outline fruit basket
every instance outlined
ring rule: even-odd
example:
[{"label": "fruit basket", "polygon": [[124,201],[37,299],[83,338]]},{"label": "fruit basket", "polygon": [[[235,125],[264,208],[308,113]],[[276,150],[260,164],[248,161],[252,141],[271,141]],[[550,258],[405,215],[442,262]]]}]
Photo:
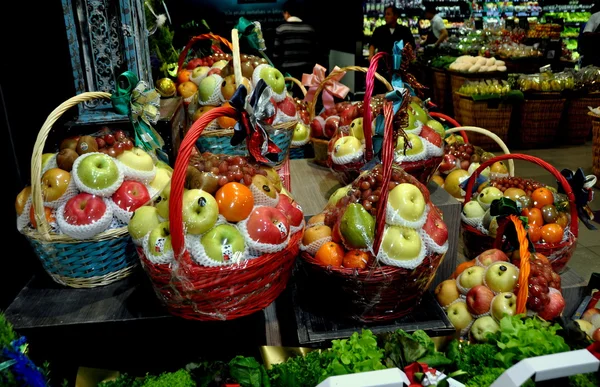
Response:
[{"label": "fruit basket", "polygon": [[186,319],[207,321],[230,320],[249,315],[268,306],[286,287],[303,233],[304,217],[300,208],[281,186],[281,182],[274,168],[260,166],[247,157],[219,154],[193,153],[197,139],[214,119],[224,116],[241,120],[241,113],[231,107],[217,107],[193,123],[182,143],[176,160],[171,185],[163,191],[154,205],[141,207],[133,217],[139,220],[128,225],[137,249],[138,255],[157,295],[171,313]]},{"label": "fruit basket", "polygon": [[[466,193],[461,223],[465,254],[469,258],[473,258],[489,248],[498,247],[503,243],[502,234],[497,232],[498,228],[497,214],[492,214],[495,202],[505,196],[517,202],[520,215],[528,218],[528,235],[536,251],[546,256],[556,272],[561,273],[566,267],[576,247],[578,232],[578,213],[574,195],[571,187],[563,175],[552,166],[539,158],[521,154],[509,154],[495,157],[481,164],[469,178],[465,189]],[[514,177],[510,178],[490,179],[488,183],[478,181],[479,187],[475,186],[475,181],[483,169],[498,161],[512,159],[529,161],[540,166],[552,174],[557,180],[565,194],[558,194],[536,181]],[[474,200],[470,199],[476,193]]]},{"label": "fruit basket", "polygon": [[[188,45],[202,39],[218,39],[231,49],[232,54],[214,54],[220,55],[210,68],[197,61],[193,70],[181,70],[191,72],[188,84],[192,92],[188,98],[187,112],[191,123],[218,106],[229,106],[233,103],[245,104],[245,97],[240,96],[234,101],[235,94],[241,84],[250,96],[260,80],[268,85],[261,95],[257,95],[252,107],[256,109],[260,101],[260,109],[255,115],[272,142],[280,149],[277,160],[273,160],[271,165],[280,168],[288,157],[294,131],[299,118],[293,98],[287,94],[284,77],[279,70],[270,65],[265,58],[240,53],[239,43],[237,30],[233,29],[231,44],[226,39],[210,34],[201,35],[193,38]],[[248,155],[245,141],[239,142],[233,140],[237,121],[230,117],[221,116],[210,124],[199,138],[197,145],[200,150],[214,153],[244,156]],[[185,49],[180,55],[180,64],[184,61],[186,53]]]},{"label": "fruit basket", "polygon": [[109,284],[130,275],[137,265],[135,249],[127,230],[127,224],[134,210],[148,201],[163,188],[170,178],[170,167],[161,162],[156,162],[150,154],[134,145],[133,140],[122,131],[108,132],[104,130],[95,136],[87,135],[67,138],[62,141],[58,153],[42,153],[53,126],[68,109],[82,103],[92,103],[97,99],[110,99],[112,94],[100,92],[85,92],[64,102],[49,115],[38,134],[32,155],[31,172],[31,187],[26,187],[16,198],[17,227],[31,244],[44,269],[55,282],[74,288],[91,288]]},{"label": "fruit basket", "polygon": [[285,80],[290,82],[294,85],[296,85],[302,94],[302,99],[297,97],[293,98],[298,116],[298,121],[294,129],[294,133],[292,137],[292,142],[290,148],[290,159],[300,159],[305,158],[310,155],[311,151],[307,148],[311,147],[310,142],[310,115],[308,112],[308,104],[305,98],[307,91],[301,81],[293,77],[285,77]]},{"label": "fruit basket", "polygon": [[331,197],[324,211],[309,220],[302,241],[302,260],[310,286],[328,311],[338,317],[366,322],[380,322],[393,320],[409,314],[418,304],[431,283],[448,247],[446,226],[443,221],[440,210],[431,202],[427,188],[413,176],[403,171],[398,165],[393,163],[394,152],[393,139],[393,106],[389,101],[384,107],[385,120],[384,145],[382,152],[382,164],[376,164],[372,169],[363,171],[355,181],[335,192]]}]

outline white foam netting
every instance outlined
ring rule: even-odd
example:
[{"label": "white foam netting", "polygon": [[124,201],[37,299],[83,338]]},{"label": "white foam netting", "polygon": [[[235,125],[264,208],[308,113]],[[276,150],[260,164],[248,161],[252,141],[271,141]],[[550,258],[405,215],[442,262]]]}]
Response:
[{"label": "white foam netting", "polygon": [[71,179],[64,193],[59,198],[55,200],[50,202],[46,201],[43,203],[45,207],[49,207],[53,209],[57,209],[61,205],[65,203],[71,198],[79,193],[78,188],[74,180],[74,174],[71,174]]},{"label": "white foam netting", "polygon": [[[123,164],[119,162],[115,159],[105,154],[98,152],[91,152],[78,157],[74,162],[71,175],[77,187],[80,191],[104,197],[110,197],[120,186],[124,180]],[[82,160],[94,154],[99,154],[105,156],[113,162],[114,162],[118,170],[118,176],[116,180],[108,187],[103,189],[96,189],[91,187],[87,187],[81,180],[79,176],[79,166]]]},{"label": "white foam netting", "polygon": [[339,157],[337,156],[331,155],[332,161],[333,163],[338,165],[342,165],[354,162],[359,160],[363,158],[364,152],[364,145],[362,145],[361,148],[354,153],[352,154]]},{"label": "white foam netting", "polygon": [[223,79],[220,75],[216,74],[212,74],[204,79],[206,79],[211,77],[215,79],[216,85],[217,85],[208,99],[204,101],[200,99],[200,94],[198,94],[198,104],[203,105],[220,106],[222,103],[221,84]]},{"label": "white foam netting", "polygon": [[56,212],[56,218],[58,226],[63,233],[75,239],[82,240],[90,239],[101,232],[102,232],[109,228],[113,220],[113,214],[111,206],[108,199],[102,198],[103,201],[106,207],[106,210],[102,217],[96,221],[92,223],[84,225],[73,225],[67,222],[64,216],[64,214],[66,203],[59,207]]},{"label": "white foam netting", "polygon": [[392,225],[405,226],[411,228],[418,229],[423,227],[426,222],[427,218],[430,208],[428,204],[426,205],[422,214],[418,220],[412,221],[402,218],[396,210],[394,210],[388,201],[386,208],[386,223]]},{"label": "white foam netting", "polygon": [[[223,266],[238,265],[245,260],[251,258],[248,253],[246,243],[244,243],[244,250],[240,252],[234,252],[229,245],[229,250],[225,247],[226,256],[223,261],[216,261],[208,256],[201,241],[203,235],[189,235],[186,245],[188,250],[191,254],[194,261],[202,266],[211,267],[218,267]],[[235,225],[231,224],[230,225],[235,228]],[[226,254],[228,250],[230,254]]]},{"label": "white foam netting", "polygon": [[[172,248],[167,251],[157,255],[150,253],[149,246],[149,240],[150,232],[143,239],[142,244],[143,250],[145,255],[148,260],[154,264],[168,264],[174,262],[174,252]],[[159,250],[162,244],[163,247],[165,239],[161,239],[159,242]]]},{"label": "white foam netting", "polygon": [[301,242],[300,247],[300,251],[305,251],[311,255],[314,256],[322,245],[333,240],[332,239],[331,237],[327,237],[314,241],[308,245],[303,245]]},{"label": "white foam netting", "polygon": [[123,172],[125,180],[132,180],[140,182],[146,185],[150,183],[156,176],[157,171],[157,167],[155,165],[151,171],[145,171],[137,170],[125,165],[117,160],[120,168]]},{"label": "white foam netting", "polygon": [[31,196],[30,194],[29,196],[23,208],[23,209],[22,213],[18,216],[17,217],[17,228],[19,232],[29,224],[30,220],[30,213],[31,205],[32,201]]},{"label": "white foam netting", "polygon": [[488,232],[483,225],[483,216],[481,217],[467,218],[461,210],[461,220],[466,224],[473,227],[486,234],[487,236]]},{"label": "white foam netting", "polygon": [[424,241],[427,248],[429,250],[437,254],[444,254],[448,251],[449,245],[448,241],[447,239],[443,245],[438,245],[422,228],[420,231],[422,240]]},{"label": "white foam netting", "polygon": [[398,163],[407,162],[413,162],[427,159],[428,158],[426,146],[423,146],[423,147],[422,151],[416,154],[410,155],[404,155],[404,154],[403,150],[395,150],[394,153],[394,161]]},{"label": "white foam netting", "polygon": [[430,142],[429,140],[422,138],[422,142],[424,143],[426,151],[427,151],[427,155],[431,157],[439,157],[444,156],[444,151],[443,147],[439,147]]},{"label": "white foam netting", "polygon": [[288,246],[290,237],[290,230],[286,229],[279,229],[283,236],[284,232],[286,235],[285,241],[279,244],[271,244],[258,242],[253,240],[250,236],[248,232],[247,225],[248,218],[237,223],[237,227],[244,237],[246,244],[248,253],[250,256],[257,257],[267,253],[275,253],[284,250]]},{"label": "white foam netting", "polygon": [[275,198],[269,197],[265,192],[261,190],[254,184],[250,184],[250,189],[252,193],[254,200],[254,206],[260,206],[275,207],[279,201],[279,193],[275,190]]},{"label": "white foam netting", "polygon": [[[383,250],[380,245],[379,251],[377,256],[377,260],[382,263],[391,266],[399,267],[407,269],[414,269],[420,265],[423,261],[427,254],[427,250],[425,244],[422,239],[419,233],[417,231],[417,235],[419,235],[420,243],[420,250],[419,254],[415,258],[408,260],[402,260],[394,259],[388,256]],[[384,238],[388,228],[387,225],[384,234]]]},{"label": "white foam netting", "polygon": [[130,211],[123,209],[116,204],[112,199],[109,199],[108,201],[111,208],[115,217],[120,221],[126,225],[129,224],[130,219],[133,215],[134,211]]},{"label": "white foam netting", "polygon": [[422,130],[423,124],[421,121],[417,120],[415,120],[414,125],[415,123],[414,128],[408,129],[410,128],[406,128],[405,127],[404,132],[408,134],[413,134],[418,135],[420,134]]}]

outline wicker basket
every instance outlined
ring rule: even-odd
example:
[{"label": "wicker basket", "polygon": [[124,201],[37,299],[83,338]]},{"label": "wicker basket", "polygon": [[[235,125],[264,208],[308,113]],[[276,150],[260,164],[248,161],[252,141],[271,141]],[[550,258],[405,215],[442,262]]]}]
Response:
[{"label": "wicker basket", "polygon": [[[540,253],[546,256],[552,265],[553,269],[558,273],[564,271],[576,248],[578,233],[578,221],[577,208],[571,187],[562,174],[551,165],[540,159],[532,156],[521,154],[508,154],[495,157],[482,164],[469,178],[466,190],[465,204],[470,201],[475,180],[481,171],[495,162],[512,159],[528,161],[538,165],[545,169],[552,174],[561,185],[568,198],[571,218],[568,227],[564,230],[566,237],[561,242],[553,243],[534,243],[535,251]],[[463,222],[461,223],[465,254],[469,260],[474,258],[482,252],[490,248],[495,247],[502,243],[501,236],[495,239],[484,234],[479,230]]]},{"label": "wicker basket", "polygon": [[595,186],[600,189],[600,116],[590,112],[587,113],[592,118],[593,142],[593,164],[592,166],[594,175],[598,178],[598,180]]},{"label": "wicker basket", "polygon": [[[302,159],[312,157],[312,146],[309,141],[307,144],[299,146],[292,145],[290,146],[289,157],[291,159]],[[296,85],[302,94],[303,99],[306,95],[307,91],[305,87],[300,80],[290,76],[291,77],[285,77],[285,80],[292,83],[294,85]],[[305,125],[310,126],[310,122]]]},{"label": "wicker basket", "polygon": [[42,168],[42,155],[45,143],[54,124],[67,110],[81,103],[89,103],[96,99],[110,99],[111,94],[102,92],[86,92],[71,98],[60,105],[49,115],[39,132],[33,150],[31,165],[31,175],[32,187],[31,198],[35,219],[38,227],[34,229],[23,228],[22,232],[31,244],[44,269],[54,281],[60,284],[75,288],[92,288],[109,284],[126,277],[132,273],[137,264],[135,248],[126,226],[101,232],[88,240],[77,240],[65,234],[53,233],[45,215],[41,186]]},{"label": "wicker basket", "polygon": [[596,107],[600,105],[600,93],[595,93],[579,98],[569,99],[566,104],[564,117],[564,123],[559,131],[564,132],[565,136],[561,136],[562,138],[566,138],[570,144],[583,144],[587,141],[592,130],[592,118],[589,114],[589,107]]},{"label": "wicker basket", "polygon": [[541,93],[535,97],[527,96],[518,110],[517,118],[512,122],[518,125],[511,129],[518,141],[518,146],[525,148],[536,148],[553,146],[558,136],[561,119],[565,107],[566,99],[560,97],[560,93]]},{"label": "wicker basket", "polygon": [[256,258],[245,260],[243,264],[217,267],[204,267],[194,263],[186,247],[182,214],[184,186],[188,164],[197,139],[212,120],[222,116],[237,118],[237,111],[231,107],[218,107],[208,112],[193,123],[188,133],[182,142],[175,164],[171,185],[171,192],[169,202],[169,217],[172,242],[176,264],[156,264],[148,260],[142,248],[137,249],[140,259],[156,293],[166,306],[170,313],[187,319],[207,321],[230,320],[246,316],[259,311],[271,304],[286,287],[296,257],[299,251],[299,245],[303,232],[298,231],[292,235],[286,248],[280,252],[262,255]]},{"label": "wicker basket", "polygon": [[450,90],[454,115],[454,118],[459,122],[463,122],[462,116],[460,115],[461,111],[457,109],[460,97],[457,93],[464,84],[469,81],[471,82],[484,81],[488,79],[505,79],[506,75],[505,73],[472,73],[474,74],[453,71],[449,69],[447,72],[450,78]]},{"label": "wicker basket", "polygon": [[[419,303],[422,297],[431,285],[438,267],[444,259],[445,253],[436,253],[429,250],[423,261],[414,269],[376,264],[373,268],[356,269],[328,266],[326,267],[318,261],[307,251],[302,252],[302,261],[307,277],[307,290],[309,294],[303,295],[303,299],[307,300],[312,304],[321,304],[319,309],[336,319],[351,319],[366,323],[391,321],[410,314]],[[420,189],[432,211],[440,211],[431,201],[427,188],[413,176],[406,174],[393,163],[393,109],[389,102],[384,108],[386,123],[382,166],[383,176],[381,186],[387,187],[391,183],[392,175],[398,173],[405,177],[407,181]],[[387,194],[382,194],[378,202],[375,218],[375,239],[373,246],[379,245],[385,227]],[[315,307],[309,304],[308,308]]]},{"label": "wicker basket", "polygon": [[[458,105],[454,107],[456,116],[461,116],[460,122],[464,125],[485,128],[500,137],[503,142],[507,142],[511,119],[513,104],[501,102],[498,100],[489,100],[475,101],[469,96],[458,93],[456,93]],[[499,144],[488,136],[477,133],[471,134],[471,141],[481,147],[489,151],[499,150]]]},{"label": "wicker basket", "polygon": [[445,69],[441,69],[433,68],[432,71],[433,97],[434,101],[432,102],[436,103],[440,110],[444,112],[452,112],[452,100],[450,90],[450,77]]}]

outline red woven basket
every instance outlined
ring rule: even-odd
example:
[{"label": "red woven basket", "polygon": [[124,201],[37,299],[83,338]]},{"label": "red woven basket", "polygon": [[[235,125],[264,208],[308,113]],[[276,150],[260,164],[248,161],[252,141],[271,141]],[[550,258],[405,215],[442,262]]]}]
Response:
[{"label": "red woven basket", "polygon": [[193,262],[185,246],[182,210],[182,201],[187,167],[196,141],[206,126],[214,119],[224,116],[237,118],[236,110],[231,107],[218,107],[208,112],[194,122],[182,142],[177,157],[171,183],[171,194],[169,200],[169,216],[172,245],[175,255],[175,264],[154,264],[146,258],[142,248],[137,250],[145,270],[149,276],[156,294],[164,303],[171,314],[188,319],[208,321],[219,320],[230,320],[246,316],[261,310],[273,302],[286,287],[295,259],[299,252],[299,244],[302,237],[302,230],[291,236],[288,247],[277,253],[263,255],[234,266],[210,267],[199,266]]},{"label": "red woven basket", "polygon": [[[444,258],[444,254],[430,253],[418,267],[412,270],[393,266],[377,266],[366,269],[354,269],[329,266],[325,267],[306,251],[302,255],[308,282],[307,290],[311,293],[303,295],[308,302],[321,303],[325,312],[339,318],[352,319],[367,323],[390,321],[408,315],[417,306],[432,282],[438,267]],[[385,187],[390,183],[393,172],[393,113],[391,103],[387,102],[384,108],[386,124],[382,162],[383,179],[381,184]],[[375,219],[376,225],[374,247],[379,246],[385,226],[385,213],[388,191],[382,190]],[[423,194],[432,211],[441,211],[431,203],[428,189],[413,176],[407,174],[407,180],[419,188]]]},{"label": "red woven basket", "polygon": [[[183,68],[183,65],[187,57],[188,52],[193,46],[197,41],[208,40],[216,41],[224,45],[231,51],[233,51],[233,47],[232,43],[228,40],[220,36],[210,33],[195,36],[190,39],[185,47],[180,54],[178,61],[178,72]],[[221,53],[223,52],[218,46],[213,44],[211,47],[213,53]]]},{"label": "red woven basket", "polygon": [[[538,165],[545,169],[553,175],[562,186],[567,196],[569,203],[571,219],[569,224],[565,231],[567,238],[561,242],[553,243],[534,243],[535,251],[546,256],[550,262],[554,271],[560,273],[565,269],[575,250],[578,234],[578,222],[577,209],[574,195],[570,186],[566,179],[562,176],[558,170],[548,163],[536,157],[522,154],[506,154],[495,157],[480,165],[476,171],[469,177],[464,204],[468,203],[471,199],[473,187],[477,176],[487,167],[498,161],[513,159],[528,161]],[[461,221],[464,248],[468,259],[474,258],[482,252],[491,248],[501,248],[502,240],[502,236],[498,236],[494,238],[484,234],[477,229]]]}]

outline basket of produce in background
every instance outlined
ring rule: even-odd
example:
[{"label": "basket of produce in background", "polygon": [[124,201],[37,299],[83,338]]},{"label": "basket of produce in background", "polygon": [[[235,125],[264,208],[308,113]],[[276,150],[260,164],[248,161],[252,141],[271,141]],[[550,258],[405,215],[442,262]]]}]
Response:
[{"label": "basket of produce in background", "polygon": [[600,106],[595,108],[596,112],[589,112],[588,114],[592,120],[593,142],[592,147],[593,151],[592,168],[594,175],[600,180]]},{"label": "basket of produce in background", "polygon": [[[499,214],[494,204],[498,199],[508,198],[516,202],[521,216],[527,217],[528,221],[527,232],[536,252],[545,255],[556,272],[561,273],[566,267],[576,247],[578,232],[578,209],[571,186],[564,176],[548,163],[536,157],[520,154],[509,154],[495,157],[481,164],[467,180],[465,201],[463,207],[461,225],[466,258],[473,258],[482,252],[493,247],[499,247],[503,242],[503,235],[497,232],[499,225],[498,218]],[[559,194],[553,189],[533,180],[516,177],[494,178],[477,178],[484,169],[496,162],[511,159],[524,160],[541,166],[555,177],[564,194]]]},{"label": "basket of produce in background", "polygon": [[[130,275],[137,264],[135,247],[127,230],[127,225],[134,211],[147,203],[163,189],[171,175],[170,167],[139,146],[137,131],[135,136],[136,140],[122,130],[112,130],[106,127],[95,133],[65,138],[61,141],[57,154],[46,142],[53,126],[67,110],[81,103],[90,103],[97,99],[111,99],[111,94],[100,92],[86,92],[69,99],[56,108],[48,117],[40,130],[33,150],[31,168],[31,187],[25,187],[16,198],[17,227],[30,243],[48,275],[57,283],[76,288],[91,288],[109,284]],[[159,95],[149,90],[140,90],[146,98],[155,95],[153,107],[157,113]],[[143,110],[152,111],[152,106],[147,105]]]},{"label": "basket of produce in background", "polygon": [[[154,203],[137,210],[129,228],[143,266],[159,299],[164,303],[171,314],[193,320],[230,320],[252,314],[268,306],[285,288],[298,252],[304,226],[304,217],[301,209],[281,185],[281,181],[275,169],[265,165],[266,158],[254,150],[247,151],[256,158],[220,154],[200,153],[195,150],[196,141],[215,118],[228,117],[250,125],[256,121],[232,107],[218,107],[208,112],[193,123],[179,149],[171,183]],[[243,129],[252,138],[264,135],[258,125]]]},{"label": "basket of produce in background", "polygon": [[454,62],[456,58],[451,56],[437,56],[431,60],[430,65],[432,72],[432,91],[433,101],[442,112],[452,114],[452,97],[450,83],[450,76],[447,70],[448,66]]},{"label": "basket of produce in background", "polygon": [[586,66],[573,75],[567,73],[570,77],[574,76],[575,80],[575,90],[569,93],[564,113],[561,133],[561,137],[566,139],[570,144],[583,144],[589,139],[592,128],[592,118],[589,114],[590,108],[594,108],[600,105],[600,68],[593,66]]},{"label": "basket of produce in background", "polygon": [[[191,122],[195,121],[208,111],[220,106],[231,106],[231,100],[240,85],[244,85],[249,95],[261,79],[268,87],[261,96],[257,95],[255,101],[238,100],[238,104],[252,103],[261,106],[261,111],[255,112],[254,117],[264,122],[264,130],[281,151],[277,159],[270,162],[273,167],[281,167],[288,157],[293,135],[298,119],[296,105],[292,97],[287,94],[284,77],[280,71],[268,63],[267,59],[253,55],[241,54],[239,48],[238,32],[234,29],[232,33],[232,43],[226,45],[232,50],[232,55],[220,54],[220,59],[209,67],[200,59],[191,66],[196,66],[192,70],[184,69],[183,72],[190,72],[190,81],[186,83],[193,92],[189,98],[187,110]],[[247,148],[244,142],[232,142],[237,122],[234,118],[221,116],[209,125],[199,138],[197,145],[201,152],[247,156]],[[212,39],[214,35],[208,34],[191,39]],[[185,49],[181,54],[180,62],[187,57]],[[262,103],[260,99],[266,99],[270,103]],[[225,39],[219,37],[220,41],[228,43]],[[195,59],[188,61],[187,68]]]},{"label": "basket of produce in background", "polygon": [[419,302],[431,283],[447,249],[447,229],[442,219],[440,210],[431,202],[427,188],[414,177],[402,170],[394,161],[394,147],[393,110],[392,103],[388,102],[384,107],[385,121],[385,137],[382,157],[383,163],[362,172],[354,182],[337,190],[330,198],[328,204],[322,213],[310,219],[304,234],[301,247],[304,272],[308,286],[299,292],[308,303],[307,308],[315,308],[338,317],[366,322],[389,321],[409,314]]},{"label": "basket of produce in background", "polygon": [[308,111],[308,104],[305,98],[307,91],[301,81],[293,77],[285,77],[285,80],[290,82],[298,88],[302,94],[302,98],[296,97],[293,98],[296,105],[296,109],[298,113],[298,121],[294,129],[294,133],[292,137],[292,143],[290,149],[290,159],[297,159],[308,158],[313,156],[310,134],[310,115]]}]

